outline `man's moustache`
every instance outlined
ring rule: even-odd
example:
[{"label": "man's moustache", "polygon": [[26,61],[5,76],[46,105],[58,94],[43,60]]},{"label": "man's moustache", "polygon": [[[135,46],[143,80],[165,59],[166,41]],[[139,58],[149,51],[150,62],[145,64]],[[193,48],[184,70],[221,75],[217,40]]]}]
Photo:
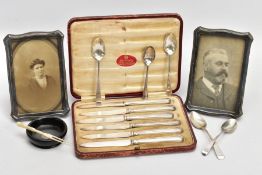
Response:
[{"label": "man's moustache", "polygon": [[224,74],[226,78],[227,76],[228,78],[228,73],[225,71],[221,71],[217,73],[216,76],[219,76]]}]

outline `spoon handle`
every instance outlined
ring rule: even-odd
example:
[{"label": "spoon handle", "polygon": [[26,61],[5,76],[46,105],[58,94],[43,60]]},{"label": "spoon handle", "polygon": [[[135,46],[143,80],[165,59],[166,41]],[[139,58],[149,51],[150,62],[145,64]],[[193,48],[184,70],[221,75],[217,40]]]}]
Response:
[{"label": "spoon handle", "polygon": [[[215,153],[217,158],[220,160],[224,159],[225,157],[217,142],[215,142],[213,146],[214,150]],[[207,129],[204,129],[204,130],[207,134],[210,139],[213,140],[213,138]]]},{"label": "spoon handle", "polygon": [[224,153],[222,151],[218,145],[216,141],[213,146],[213,147],[215,151],[216,156],[219,160],[223,160],[225,157]]},{"label": "spoon handle", "polygon": [[209,143],[202,151],[202,153],[204,156],[208,155],[213,146],[216,142],[216,141],[220,136],[222,133],[222,131],[210,142]]},{"label": "spoon handle", "polygon": [[146,74],[144,86],[143,97],[143,99],[147,99],[148,97],[148,72],[149,68],[150,67],[146,66]]},{"label": "spoon handle", "polygon": [[172,95],[171,82],[170,78],[171,68],[171,57],[169,54],[168,59],[168,70],[167,85],[167,91],[166,89],[167,95]]},{"label": "spoon handle", "polygon": [[97,61],[97,78],[96,93],[96,102],[97,104],[101,104],[102,100],[101,96],[100,81],[100,61]]}]

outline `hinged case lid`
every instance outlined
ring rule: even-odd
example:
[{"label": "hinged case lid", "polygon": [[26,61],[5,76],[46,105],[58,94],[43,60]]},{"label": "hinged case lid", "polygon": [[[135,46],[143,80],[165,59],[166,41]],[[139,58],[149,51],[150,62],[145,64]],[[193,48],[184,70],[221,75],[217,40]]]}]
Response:
[{"label": "hinged case lid", "polygon": [[175,36],[176,44],[176,51],[171,57],[171,86],[174,92],[178,90],[180,83],[180,69],[182,49],[182,42],[183,22],[180,16],[176,14],[151,14],[149,15],[128,15],[114,16],[90,17],[72,18],[68,24],[68,40],[70,68],[71,93],[76,98],[81,98],[86,99],[95,97],[96,89],[96,60],[92,57],[91,50],[91,45],[92,41],[95,37],[99,37],[105,42],[105,55],[103,59],[100,63],[100,81],[102,95],[108,97],[137,97],[142,95],[145,73],[145,65],[143,61],[143,54],[145,47],[150,46],[154,47],[156,55],[154,62],[150,65],[149,69],[148,92],[165,92],[167,84],[168,62],[168,57],[164,51],[163,47],[165,35],[172,32]]}]

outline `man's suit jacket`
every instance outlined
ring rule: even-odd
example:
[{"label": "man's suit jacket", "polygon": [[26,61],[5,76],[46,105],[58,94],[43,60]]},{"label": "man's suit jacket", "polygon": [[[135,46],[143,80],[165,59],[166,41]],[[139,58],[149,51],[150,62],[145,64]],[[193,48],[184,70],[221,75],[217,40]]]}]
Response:
[{"label": "man's suit jacket", "polygon": [[209,90],[207,86],[203,83],[202,78],[199,79],[199,80],[194,83],[193,91],[192,96],[192,104],[195,105],[210,108],[219,109],[223,109],[233,111],[235,111],[235,107],[237,95],[237,89],[233,86],[229,84],[225,83],[222,85],[222,89],[221,90],[220,95],[222,99],[222,105],[218,105],[216,102],[217,97],[218,98],[213,92]]}]

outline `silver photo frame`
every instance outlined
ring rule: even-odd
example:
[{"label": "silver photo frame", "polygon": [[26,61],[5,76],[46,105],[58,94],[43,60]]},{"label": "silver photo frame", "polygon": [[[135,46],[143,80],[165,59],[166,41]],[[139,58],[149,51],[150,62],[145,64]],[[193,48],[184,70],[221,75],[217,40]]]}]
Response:
[{"label": "silver photo frame", "polygon": [[191,64],[188,87],[187,98],[185,103],[188,110],[191,111],[197,111],[201,113],[209,115],[222,116],[236,118],[240,117],[242,114],[242,106],[245,87],[250,49],[253,38],[250,33],[243,33],[225,29],[210,29],[199,27],[194,32],[194,37]]},{"label": "silver photo frame", "polygon": [[54,31],[52,32],[33,32],[17,35],[10,34],[5,37],[4,42],[6,50],[7,62],[7,67],[9,83],[9,88],[11,103],[11,116],[16,120],[30,120],[46,116],[65,116],[69,111],[66,81],[66,74],[64,62],[63,43],[63,34],[59,31]]}]

